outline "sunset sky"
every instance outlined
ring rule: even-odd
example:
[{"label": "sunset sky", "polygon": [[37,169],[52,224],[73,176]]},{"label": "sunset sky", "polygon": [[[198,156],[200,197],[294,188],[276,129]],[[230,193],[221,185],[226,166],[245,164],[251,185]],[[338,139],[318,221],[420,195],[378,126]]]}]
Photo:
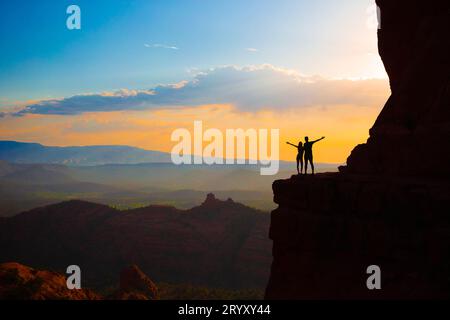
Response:
[{"label": "sunset sky", "polygon": [[[284,143],[287,139],[295,143],[306,135],[327,138],[315,152],[315,161],[342,163],[353,147],[367,139],[368,131],[389,95],[388,81],[377,52],[376,28],[373,24],[374,0],[276,0],[174,0],[20,1],[1,2],[0,39],[0,139],[42,143],[46,145],[127,145],[170,152],[174,144],[170,139],[171,131],[181,127],[192,128],[194,120],[203,120],[205,127],[218,128],[280,128],[281,160],[295,160],[295,151]],[[66,25],[66,9],[71,3],[81,7],[82,30],[67,30]]]}]

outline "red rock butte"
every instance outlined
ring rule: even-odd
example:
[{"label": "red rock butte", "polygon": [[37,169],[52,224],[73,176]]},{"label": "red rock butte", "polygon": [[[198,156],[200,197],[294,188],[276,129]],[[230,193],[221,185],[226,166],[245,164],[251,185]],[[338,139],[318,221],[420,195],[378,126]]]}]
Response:
[{"label": "red rock butte", "polygon": [[[270,237],[273,241],[273,260],[269,282],[266,291],[266,299],[389,299],[450,298],[450,279],[447,274],[450,269],[450,217],[447,212],[450,205],[450,83],[449,79],[450,71],[450,1],[425,2],[416,0],[376,0],[381,12],[381,28],[378,32],[379,52],[389,76],[392,94],[372,128],[367,143],[357,146],[339,172],[312,176],[294,176],[290,179],[274,181],[274,200],[279,206],[271,215]],[[369,265],[378,265],[381,269],[382,290],[367,290],[366,281],[369,276],[366,272]]]}]

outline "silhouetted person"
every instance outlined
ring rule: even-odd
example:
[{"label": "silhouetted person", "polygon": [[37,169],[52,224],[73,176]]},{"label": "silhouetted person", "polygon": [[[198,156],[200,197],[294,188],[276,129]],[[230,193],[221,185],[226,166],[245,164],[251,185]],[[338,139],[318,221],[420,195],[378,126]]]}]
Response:
[{"label": "silhouetted person", "polygon": [[[297,152],[298,151],[296,160],[297,164],[297,170],[298,174],[303,173],[303,156],[304,152],[303,143],[301,142],[300,141],[298,145],[295,145],[289,142],[287,142],[287,144],[297,148]],[[299,164],[301,164],[301,168],[299,171]]]},{"label": "silhouetted person", "polygon": [[314,174],[313,154],[312,150],[313,144],[324,139],[326,137],[323,137],[317,140],[313,141],[310,142],[308,137],[306,135],[305,140],[305,142],[303,147],[304,149],[305,170],[305,174],[307,173],[308,163],[309,162],[310,162],[312,170],[312,174]]}]

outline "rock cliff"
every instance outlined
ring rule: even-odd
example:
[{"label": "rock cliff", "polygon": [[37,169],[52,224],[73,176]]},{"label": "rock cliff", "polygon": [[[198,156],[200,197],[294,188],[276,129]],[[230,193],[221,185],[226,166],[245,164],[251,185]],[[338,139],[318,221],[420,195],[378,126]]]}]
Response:
[{"label": "rock cliff", "polygon": [[432,1],[426,4],[417,0],[377,0],[381,13],[381,28],[378,32],[379,52],[389,76],[392,93],[370,132],[370,137],[366,144],[359,145],[353,151],[347,161],[347,167],[342,168],[342,172],[431,177],[431,176],[450,178],[450,153],[447,148],[450,140],[450,38],[448,34],[450,30],[450,2],[441,0]]},{"label": "rock cliff", "polygon": [[[310,176],[294,176],[290,179],[277,181],[273,184],[274,198],[279,207],[272,212],[270,234],[273,244],[273,260],[270,279],[266,291],[266,299],[383,299],[450,298],[450,217],[447,212],[450,205],[450,151],[450,58],[448,33],[450,29],[449,1],[424,2],[397,0],[377,0],[381,13],[381,29],[379,33],[379,51],[390,79],[392,94],[371,130],[367,143],[356,147],[339,173]],[[366,268],[371,265],[378,265],[381,269],[382,290],[368,290]]]}]

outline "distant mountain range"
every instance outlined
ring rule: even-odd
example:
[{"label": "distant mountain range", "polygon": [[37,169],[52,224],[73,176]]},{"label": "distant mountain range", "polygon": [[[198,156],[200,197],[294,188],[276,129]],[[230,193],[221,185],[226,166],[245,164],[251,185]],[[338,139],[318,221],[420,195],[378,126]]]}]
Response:
[{"label": "distant mountain range", "polygon": [[[170,163],[153,163],[129,165],[69,166],[54,164],[24,164],[10,163],[0,160],[0,216],[10,216],[37,207],[74,199],[82,200],[105,204],[122,209],[136,208],[156,204],[172,205],[178,208],[190,208],[200,204],[208,192],[213,192],[222,198],[231,197],[244,204],[268,211],[274,207],[271,194],[270,186],[274,177],[260,176],[257,170],[252,167],[224,166],[177,166]],[[289,172],[284,171],[276,177],[286,177],[291,176]]]},{"label": "distant mountain range", "polygon": [[19,163],[46,163],[72,165],[84,166],[110,164],[162,163],[171,162],[170,154],[162,152],[146,150],[128,146],[85,146],[63,147],[44,146],[37,143],[27,143],[12,141],[0,141],[0,159],[10,162]]},{"label": "distant mountain range", "polygon": [[[0,216],[10,216],[37,207],[74,199],[83,200],[110,205],[122,209],[136,208],[153,204],[164,204],[186,209],[199,205],[208,192],[213,192],[222,198],[230,197],[246,205],[267,211],[274,209],[271,186],[274,180],[288,178],[296,171],[294,162],[280,162],[280,172],[274,176],[260,176],[259,165],[175,165],[171,163],[169,154],[129,147],[113,146],[83,147],[47,147],[39,144],[8,141],[0,141]],[[336,171],[338,165],[328,164],[317,164],[316,171]]]},{"label": "distant mountain range", "polygon": [[[135,164],[158,163],[168,163],[172,164],[170,153],[149,150],[128,146],[103,145],[99,146],[73,146],[65,147],[45,146],[38,143],[29,143],[13,141],[0,141],[0,160],[13,163],[32,164],[61,164],[71,166],[93,166],[113,164]],[[335,171],[339,164],[317,163],[315,167]],[[294,162],[288,161],[280,161],[280,169],[292,168]],[[239,167],[239,165],[225,165],[225,167]],[[259,170],[259,166],[253,166],[254,168]]]},{"label": "distant mountain range", "polygon": [[132,210],[120,211],[107,206],[83,201],[69,201],[36,209],[8,218],[0,218],[0,263],[13,261],[46,269],[63,271],[69,265],[76,264],[81,267],[84,283],[88,286],[107,286],[117,282],[117,274],[124,267],[130,264],[138,264],[149,277],[159,282],[186,283],[211,287],[240,288],[264,288],[268,277],[271,260],[271,242],[268,238],[270,215],[235,202],[230,199],[222,201],[210,194],[201,205],[188,210],[180,210],[173,207],[161,206],[151,206]]}]

